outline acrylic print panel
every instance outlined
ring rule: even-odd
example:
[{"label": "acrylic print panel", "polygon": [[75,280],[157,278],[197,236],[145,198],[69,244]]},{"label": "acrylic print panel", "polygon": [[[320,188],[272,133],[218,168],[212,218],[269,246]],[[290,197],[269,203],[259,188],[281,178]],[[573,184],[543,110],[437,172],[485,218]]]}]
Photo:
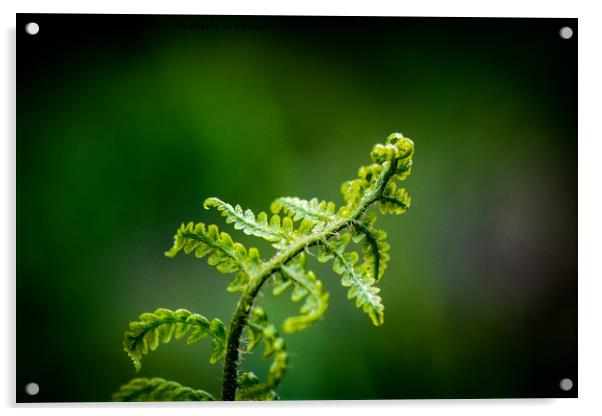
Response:
[{"label": "acrylic print panel", "polygon": [[523,19],[72,15],[17,15],[17,402],[72,402],[125,400],[233,400],[505,398],[577,396],[577,21],[573,19]]}]

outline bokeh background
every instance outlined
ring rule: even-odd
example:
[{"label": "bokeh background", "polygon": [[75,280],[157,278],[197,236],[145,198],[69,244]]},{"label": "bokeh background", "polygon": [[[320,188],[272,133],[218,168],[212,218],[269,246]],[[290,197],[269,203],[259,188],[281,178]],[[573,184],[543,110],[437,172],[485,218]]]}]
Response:
[{"label": "bokeh background", "polygon": [[[576,19],[489,19],[39,15],[17,15],[17,401],[107,401],[118,386],[134,376],[133,366],[120,346],[128,322],[157,307],[186,308],[228,322],[238,296],[225,291],[229,279],[194,257],[163,258],[181,221],[221,222],[217,214],[202,209],[202,201],[210,195],[260,211],[281,195],[341,201],[338,187],[368,161],[372,145],[397,130],[416,141],[415,171],[405,184],[414,201],[405,216],[380,218],[379,225],[389,232],[392,259],[381,285],[386,310],[384,326],[377,328],[351,303],[330,267],[314,266],[332,296],[326,318],[304,332],[286,337],[292,357],[290,371],[278,390],[283,399],[358,399],[576,396],[577,387],[577,136]],[[218,394],[221,367],[208,364],[209,342],[190,347],[178,342],[163,346],[144,360],[141,376],[160,376]],[[297,310],[299,305],[267,294],[259,299],[275,323]],[[243,367],[264,376],[270,362],[246,355]],[[29,20],[40,23],[40,34],[31,37],[21,30]],[[266,256],[270,247],[236,232],[236,239],[258,246]],[[37,397],[26,396],[23,387],[32,380],[41,386]],[[559,390],[559,381],[568,376],[576,383],[571,393]],[[564,41],[557,33],[565,25],[573,26],[575,37]]]}]

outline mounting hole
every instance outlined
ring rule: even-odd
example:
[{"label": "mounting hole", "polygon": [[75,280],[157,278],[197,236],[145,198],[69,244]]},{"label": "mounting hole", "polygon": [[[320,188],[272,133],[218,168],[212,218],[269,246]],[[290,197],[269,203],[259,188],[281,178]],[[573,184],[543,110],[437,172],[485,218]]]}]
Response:
[{"label": "mounting hole", "polygon": [[30,35],[36,35],[39,31],[39,26],[38,24],[34,22],[30,22],[25,25],[25,31]]},{"label": "mounting hole", "polygon": [[560,381],[559,385],[561,389],[561,390],[569,392],[573,387],[573,381],[569,378],[565,378]]},{"label": "mounting hole", "polygon": [[568,39],[572,38],[573,34],[573,31],[571,27],[565,26],[560,29],[559,34],[562,39]]},{"label": "mounting hole", "polygon": [[25,387],[25,392],[29,395],[34,396],[38,394],[40,389],[38,384],[34,382],[30,382],[32,383],[28,383]]}]

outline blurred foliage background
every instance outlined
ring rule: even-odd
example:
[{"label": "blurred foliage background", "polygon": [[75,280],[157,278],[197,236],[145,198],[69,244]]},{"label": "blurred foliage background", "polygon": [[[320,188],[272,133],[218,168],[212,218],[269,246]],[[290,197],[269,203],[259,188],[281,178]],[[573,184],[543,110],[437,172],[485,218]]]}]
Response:
[{"label": "blurred foliage background", "polygon": [[[314,266],[332,296],[326,318],[303,333],[287,336],[292,366],[278,393],[285,399],[353,399],[574,396],[557,388],[561,377],[577,378],[577,166],[576,39],[562,40],[558,28],[568,24],[576,30],[576,20],[544,19],[307,18],[282,17],[17,15],[17,401],[106,401],[117,387],[134,376],[133,366],[120,346],[128,322],[157,307],[186,308],[228,322],[238,296],[225,291],[229,279],[194,257],[163,258],[180,221],[222,222],[215,213],[202,210],[202,201],[210,195],[260,211],[278,196],[320,197],[340,203],[339,186],[369,160],[371,146],[398,130],[416,142],[415,168],[406,185],[414,201],[406,215],[378,220],[390,237],[392,259],[381,285],[386,310],[384,326],[377,328],[347,298],[335,274],[328,267]],[[178,342],[163,346],[145,359],[141,376],[159,376],[218,394],[221,367],[208,364],[209,342],[190,347]],[[296,310],[299,305],[267,294],[259,299],[275,323]],[[242,367],[264,375],[269,362],[247,355]],[[27,36],[21,29],[28,20],[41,24],[38,36]],[[28,398],[22,388],[32,380],[41,386],[39,395]],[[258,246],[266,256],[269,248],[236,232],[236,239]]]}]

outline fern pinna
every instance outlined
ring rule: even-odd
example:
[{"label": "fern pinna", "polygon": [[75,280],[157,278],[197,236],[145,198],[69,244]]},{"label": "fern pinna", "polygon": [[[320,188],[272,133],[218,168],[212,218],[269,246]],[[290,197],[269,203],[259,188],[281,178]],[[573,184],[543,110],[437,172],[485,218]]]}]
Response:
[{"label": "fern pinna", "polygon": [[[241,294],[228,328],[218,319],[210,320],[203,316],[184,309],[172,310],[160,308],[153,312],[140,315],[139,320],[130,323],[123,342],[124,349],[133,361],[136,371],[140,370],[143,356],[174,339],[186,339],[187,344],[192,345],[208,337],[212,343],[211,363],[223,362],[221,400],[269,400],[278,398],[275,389],[284,377],[289,361],[284,341],[261,307],[254,306],[254,300],[267,281],[271,282],[273,295],[278,295],[290,289],[292,301],[302,302],[298,315],[287,318],[282,325],[282,332],[291,333],[303,330],[321,318],[327,309],[329,296],[323,284],[307,266],[307,256],[316,257],[319,262],[333,262],[333,271],[341,277],[341,284],[348,289],[348,297],[368,315],[374,325],[382,325],[384,317],[384,306],[376,284],[382,277],[389,259],[387,233],[375,227],[376,213],[368,209],[375,204],[382,214],[402,214],[410,207],[410,198],[404,188],[398,187],[398,182],[405,180],[411,172],[414,142],[397,132],[386,138],[386,144],[376,144],[371,153],[372,164],[360,167],[356,178],[343,183],[341,189],[345,203],[337,210],[334,203],[315,199],[305,200],[295,197],[280,197],[271,204],[272,216],[262,212],[256,215],[250,210],[231,205],[216,198],[208,198],[203,205],[207,209],[216,208],[234,229],[269,241],[276,251],[270,259],[263,259],[256,248],[246,248],[216,226],[199,223],[182,224],[175,235],[173,247],[165,254],[168,258],[182,252],[208,258],[208,263],[222,273],[235,275],[226,289]],[[118,401],[216,400],[211,394],[159,378],[136,378],[120,388],[112,397]],[[264,357],[274,357],[266,379],[261,381],[251,372],[239,372],[239,357],[243,349],[251,353],[263,341]],[[351,242],[361,244],[361,255],[348,249]]]}]

